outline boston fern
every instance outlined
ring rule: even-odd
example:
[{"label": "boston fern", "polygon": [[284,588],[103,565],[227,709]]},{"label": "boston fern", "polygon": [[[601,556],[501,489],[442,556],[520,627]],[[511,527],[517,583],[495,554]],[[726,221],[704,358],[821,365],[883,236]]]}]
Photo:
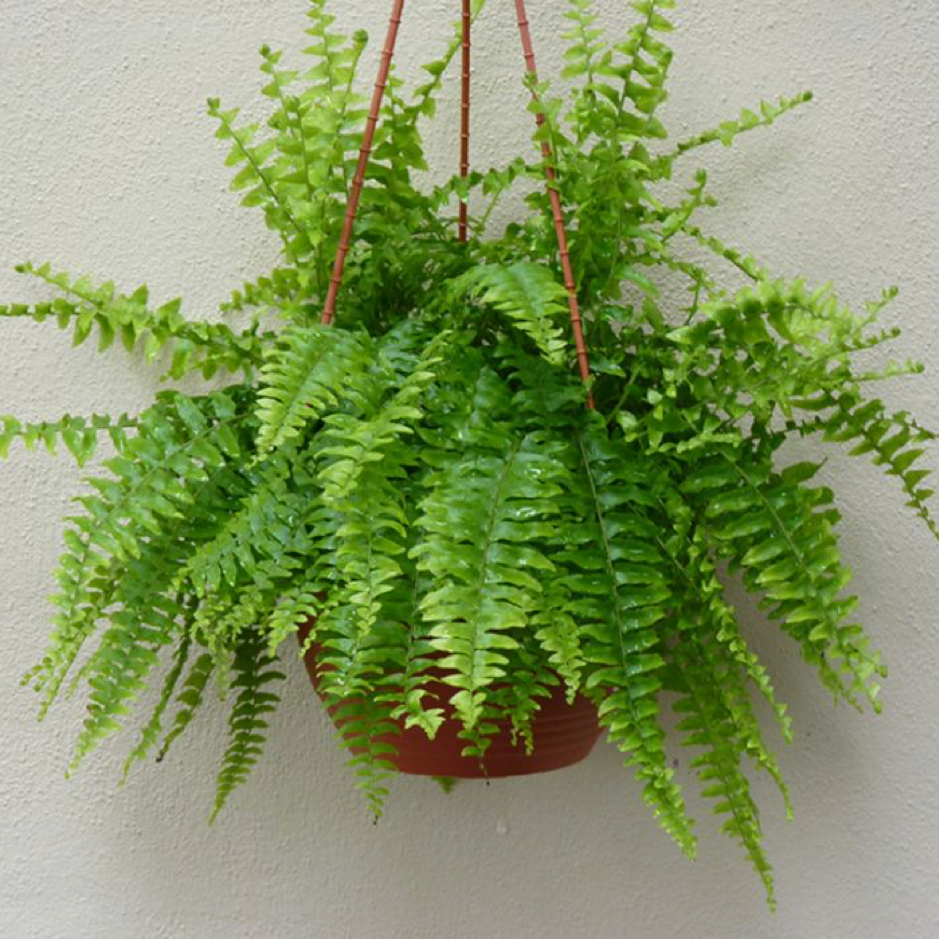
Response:
[{"label": "boston fern", "polygon": [[[809,436],[869,457],[897,480],[906,502],[936,534],[919,459],[934,434],[869,394],[873,381],[921,370],[915,362],[871,371],[868,352],[898,336],[877,323],[893,292],[853,313],[829,289],[781,279],[700,227],[701,210],[714,205],[703,170],[677,198],[672,174],[702,147],[772,123],[811,96],[781,99],[672,146],[658,117],[672,54],[664,42],[674,0],[637,0],[637,25],[611,40],[598,28],[591,0],[570,0],[565,95],[533,83],[539,150],[434,188],[425,183],[420,124],[432,114],[458,39],[412,91],[392,76],[385,95],[334,324],[321,321],[367,113],[357,74],[366,36],[338,33],[323,0],[312,0],[306,65],[291,71],[269,47],[260,50],[271,116],[259,127],[214,99],[208,102],[245,205],[259,207],[284,246],[278,268],[237,290],[212,323],[183,318],[178,300],[155,306],[144,287],[128,292],[26,263],[18,270],[47,282],[57,296],[45,304],[0,306],[0,316],[54,321],[81,343],[95,333],[103,351],[116,340],[164,367],[167,383],[195,374],[217,380],[205,394],[163,390],[144,413],[29,424],[0,417],[0,453],[16,442],[66,447],[83,466],[105,442],[109,451],[65,528],[52,635],[43,659],[25,679],[38,691],[42,715],[62,692],[86,684],[89,704],[70,770],[111,733],[128,727],[133,705],[153,683],[152,710],[137,731],[125,766],[166,751],[218,686],[232,701],[215,813],[259,758],[280,680],[279,650],[314,619],[303,648],[316,650],[325,701],[346,718],[344,742],[369,801],[380,812],[398,723],[434,734],[446,719],[458,720],[468,753],[482,758],[500,720],[530,743],[533,716],[553,685],[594,701],[604,730],[642,782],[645,801],[688,856],[695,855],[695,833],[668,759],[659,710],[669,701],[704,791],[749,856],[772,897],[772,879],[746,769],[748,759],[786,789],[750,702],[753,691],[767,699],[787,740],[790,722],[725,593],[725,577],[737,577],[792,640],[836,699],[875,708],[883,665],[857,622],[837,535],[838,511],[815,462],[786,463],[786,441]],[[578,371],[542,152],[557,173],[592,371],[586,385]],[[525,216],[494,233],[491,219],[500,199],[520,184],[529,192]],[[452,719],[427,687],[442,668],[453,691]],[[456,202],[472,201],[468,241],[456,238]],[[687,304],[669,302],[676,284],[687,284]]]}]

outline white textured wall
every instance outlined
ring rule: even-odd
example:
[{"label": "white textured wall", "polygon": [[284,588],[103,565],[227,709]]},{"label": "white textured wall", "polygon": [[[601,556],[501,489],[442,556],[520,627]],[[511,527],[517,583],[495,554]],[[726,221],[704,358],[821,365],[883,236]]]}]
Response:
[{"label": "white textured wall", "polygon": [[[650,820],[616,754],[603,746],[582,767],[539,779],[463,785],[449,798],[421,779],[396,781],[387,818],[375,828],[349,781],[323,715],[295,661],[266,761],[211,831],[205,824],[221,742],[219,711],[208,712],[165,765],[140,770],[122,792],[115,789],[122,747],[107,749],[68,785],[62,776],[81,711],[77,701],[58,707],[44,727],[35,724],[33,696],[18,687],[18,677],[42,652],[61,517],[78,482],[66,459],[20,455],[0,468],[0,723],[0,935],[14,939],[405,937],[720,939],[925,939],[939,935],[939,703],[937,627],[939,551],[901,506],[898,491],[861,463],[833,458],[826,472],[840,486],[846,553],[856,572],[862,608],[892,669],[882,718],[835,710],[790,645],[753,614],[748,627],[795,719],[797,742],[781,755],[798,814],[791,824],[764,783],[767,841],[777,870],[781,912],[770,917],[747,865],[702,812],[701,860],[686,864]],[[0,0],[0,299],[38,299],[42,294],[7,271],[16,259],[48,259],[132,286],[146,280],[160,298],[183,293],[192,312],[210,311],[239,280],[263,269],[275,253],[258,217],[236,207],[202,101],[210,93],[231,102],[254,101],[256,49],[263,42],[298,44],[304,0],[122,0]],[[907,330],[900,354],[936,358],[939,269],[939,13],[933,0],[684,0],[669,116],[677,131],[701,128],[761,98],[812,86],[819,100],[772,132],[748,137],[734,153],[710,152],[714,191],[725,199],[713,227],[786,273],[836,280],[847,300],[861,301],[892,281],[905,287],[894,314]],[[35,419],[70,412],[139,408],[153,391],[155,372],[120,353],[100,360],[90,348],[73,353],[54,327],[1,323],[0,410]],[[477,158],[501,160],[528,135],[509,0],[493,0],[479,35]],[[402,37],[403,55],[426,57],[458,7],[455,0],[414,1]],[[561,0],[531,3],[545,75],[558,68]],[[932,374],[889,388],[890,403],[914,408],[935,424],[939,386]],[[387,4],[378,0],[336,0],[347,23],[380,32]],[[435,133],[433,153],[452,167],[453,138]],[[609,20],[626,17],[621,0],[599,0]]]}]

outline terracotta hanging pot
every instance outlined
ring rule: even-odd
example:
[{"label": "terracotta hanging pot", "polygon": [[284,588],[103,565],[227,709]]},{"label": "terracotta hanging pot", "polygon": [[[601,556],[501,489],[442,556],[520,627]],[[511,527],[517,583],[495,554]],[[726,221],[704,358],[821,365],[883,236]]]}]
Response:
[{"label": "terracotta hanging pot", "polygon": [[[542,699],[540,708],[533,720],[534,751],[528,755],[521,739],[513,745],[510,723],[506,721],[500,722],[482,761],[461,755],[466,742],[458,737],[459,726],[449,699],[458,690],[440,681],[432,681],[427,686],[430,693],[436,697],[444,712],[445,720],[432,741],[420,728],[405,729],[404,720],[391,720],[401,731],[388,737],[397,752],[390,760],[402,774],[459,778],[489,778],[528,775],[556,770],[579,763],[589,755],[601,734],[595,705],[579,694],[571,706],[566,702],[563,686],[552,687],[550,696]],[[315,646],[305,654],[305,665],[314,688],[319,692],[321,682]],[[313,626],[313,620],[301,626],[298,636],[302,645]],[[329,711],[335,717],[335,707]]]}]

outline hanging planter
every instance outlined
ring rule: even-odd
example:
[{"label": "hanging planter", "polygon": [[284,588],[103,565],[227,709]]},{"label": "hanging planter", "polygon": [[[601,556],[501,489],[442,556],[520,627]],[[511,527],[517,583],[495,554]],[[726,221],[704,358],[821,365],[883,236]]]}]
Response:
[{"label": "hanging planter", "polygon": [[[530,711],[516,721],[509,717],[491,718],[488,733],[474,738],[468,727],[460,728],[461,708],[453,701],[459,687],[447,684],[453,677],[443,666],[426,666],[420,694],[435,702],[436,720],[429,724],[424,713],[409,722],[403,714],[392,719],[388,732],[376,737],[387,751],[387,763],[401,773],[448,778],[471,778],[525,775],[563,768],[587,758],[600,735],[596,707],[582,695],[565,692],[560,676],[553,676],[553,684],[540,688],[540,699],[529,702]],[[323,315],[323,325],[331,325],[360,202],[402,18],[404,0],[393,0],[390,22],[364,134]],[[590,373],[563,217],[549,143],[542,141],[549,198],[559,247],[559,256],[581,373],[586,386],[586,407],[595,407],[589,387]],[[460,176],[465,181],[469,174],[472,3],[462,0],[460,44],[462,52],[462,86]],[[533,48],[524,2],[517,3],[518,21],[526,67],[534,88],[538,79]],[[329,708],[341,727],[358,727],[355,718],[343,717],[344,711],[362,712],[363,700],[343,697]],[[317,691],[324,687],[320,665],[323,648],[314,645],[305,652],[306,667]],[[467,243],[469,231],[466,199],[459,203],[458,240]],[[356,743],[356,730],[344,734],[352,751],[360,757],[368,748]],[[316,634],[315,618],[299,629],[304,643]],[[537,127],[544,130],[545,116],[537,111]]]},{"label": "hanging planter", "polygon": [[[920,457],[936,435],[871,395],[870,351],[898,335],[875,324],[892,291],[857,316],[826,289],[783,280],[700,228],[701,209],[714,205],[703,170],[688,175],[683,196],[664,193],[699,149],[772,123],[810,97],[783,99],[671,146],[659,117],[671,54],[665,43],[673,0],[636,0],[637,22],[624,36],[604,37],[586,0],[567,3],[567,95],[557,99],[538,79],[524,1],[516,6],[537,146],[498,167],[470,170],[470,28],[483,3],[465,4],[457,36],[416,89],[406,89],[390,72],[405,3],[396,0],[370,108],[356,81],[366,37],[336,32],[324,0],[312,0],[308,70],[286,70],[277,51],[261,49],[270,117],[262,130],[209,100],[246,204],[261,208],[284,248],[277,268],[234,292],[220,323],[184,319],[177,301],[152,305],[145,287],[126,293],[27,263],[19,268],[56,289],[52,302],[0,307],[0,316],[54,320],[80,343],[96,331],[104,350],[116,339],[166,365],[166,378],[228,376],[219,390],[192,394],[165,389],[142,414],[26,424],[0,417],[0,457],[15,440],[65,446],[84,465],[104,437],[113,450],[67,523],[48,651],[26,680],[39,692],[43,715],[64,688],[86,682],[90,701],[70,771],[117,729],[151,682],[160,690],[125,764],[166,755],[215,684],[233,699],[213,819],[259,758],[284,667],[299,642],[313,682],[337,722],[359,786],[379,813],[393,772],[488,777],[558,768],[588,754],[601,728],[636,774],[656,818],[690,857],[697,841],[669,758],[660,710],[668,699],[678,712],[677,738],[697,751],[692,768],[772,896],[772,878],[745,764],[752,762],[787,792],[752,706],[751,692],[766,699],[786,740],[790,722],[727,597],[721,572],[737,575],[837,699],[876,707],[883,665],[854,616],[831,490],[816,481],[821,461],[788,463],[781,448],[791,438],[813,437],[870,457],[900,484],[904,500],[935,534]],[[463,98],[459,175],[428,192],[413,180],[426,163],[419,129],[461,51]],[[500,232],[490,224],[499,200],[519,183],[536,183],[526,211]],[[725,268],[749,283],[736,293],[721,286]],[[883,368],[883,379],[921,370],[911,363]]]},{"label": "hanging planter", "polygon": [[[443,721],[432,738],[417,726],[409,727],[403,718],[393,719],[387,733],[378,739],[380,745],[388,747],[387,759],[398,773],[433,777],[443,780],[493,778],[529,775],[562,769],[582,761],[589,755],[600,736],[596,707],[581,694],[569,700],[560,682],[547,690],[524,736],[509,718],[497,721],[495,732],[489,736],[484,754],[476,758],[463,754],[468,742],[461,738],[458,720],[451,699],[456,690],[446,683],[447,672],[439,667],[427,670],[431,679],[424,684],[425,693],[441,707]],[[319,691],[322,686],[320,660],[323,650],[313,647],[305,651],[304,662],[313,687]],[[350,719],[339,702],[329,709],[341,732]],[[311,634],[314,623],[308,620],[299,630],[300,641],[304,644]],[[353,738],[349,748],[359,757],[365,749],[356,746]],[[352,710],[356,710],[362,702],[351,699]]]}]

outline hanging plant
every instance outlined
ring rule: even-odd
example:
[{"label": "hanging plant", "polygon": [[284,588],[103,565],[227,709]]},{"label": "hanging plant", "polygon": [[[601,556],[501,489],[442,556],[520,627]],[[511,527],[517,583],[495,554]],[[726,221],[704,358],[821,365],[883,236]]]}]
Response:
[{"label": "hanging plant", "polygon": [[[703,170],[677,201],[661,194],[675,171],[705,146],[771,124],[810,96],[782,99],[672,146],[657,114],[666,94],[670,0],[632,2],[639,20],[624,36],[606,37],[587,0],[569,0],[564,97],[538,82],[523,1],[517,1],[538,148],[492,169],[469,171],[469,30],[483,3],[465,4],[462,28],[422,85],[409,90],[389,71],[403,4],[397,0],[370,110],[356,81],[366,37],[337,32],[324,0],[312,0],[306,66],[290,71],[270,48],[260,50],[271,114],[262,128],[210,99],[243,202],[261,209],[284,247],[278,268],[235,291],[217,323],[184,319],[178,301],[154,306],[144,287],[129,292],[26,263],[17,269],[55,288],[49,303],[0,307],[0,316],[54,321],[80,344],[96,332],[102,351],[116,340],[166,366],[165,380],[225,377],[218,390],[194,394],[164,389],[142,414],[28,424],[0,417],[0,454],[14,443],[64,445],[84,466],[104,440],[111,450],[66,524],[52,631],[44,657],[26,679],[39,693],[42,716],[65,688],[87,685],[88,711],[69,772],[111,733],[128,728],[134,703],[154,681],[160,689],[125,762],[165,757],[215,683],[230,695],[229,742],[218,781],[216,814],[259,757],[282,675],[278,653],[299,640],[316,685],[339,724],[361,789],[380,813],[389,775],[399,769],[443,775],[494,775],[562,765],[587,754],[601,728],[642,782],[645,801],[685,854],[695,855],[695,834],[669,761],[660,716],[665,691],[681,716],[677,736],[695,749],[693,768],[730,834],[742,843],[772,899],[772,880],[745,766],[750,762],[786,789],[750,703],[753,692],[767,699],[787,740],[790,722],[724,591],[725,572],[754,594],[836,699],[876,708],[884,667],[854,615],[831,490],[817,481],[819,462],[786,463],[783,444],[805,436],[867,456],[894,478],[906,503],[936,535],[919,458],[935,435],[870,395],[873,381],[921,371],[916,362],[872,371],[856,362],[899,334],[877,322],[893,291],[855,314],[830,289],[774,278],[761,264],[699,228],[701,211],[715,204]],[[465,110],[461,175],[434,189],[418,184],[425,162],[419,124],[432,116],[448,67],[462,49]],[[494,208],[519,182],[542,182],[523,217],[494,232]],[[552,756],[557,727],[573,728],[574,748]],[[686,304],[667,302],[660,288],[687,284]],[[692,260],[689,241],[707,250],[714,263]]]}]

